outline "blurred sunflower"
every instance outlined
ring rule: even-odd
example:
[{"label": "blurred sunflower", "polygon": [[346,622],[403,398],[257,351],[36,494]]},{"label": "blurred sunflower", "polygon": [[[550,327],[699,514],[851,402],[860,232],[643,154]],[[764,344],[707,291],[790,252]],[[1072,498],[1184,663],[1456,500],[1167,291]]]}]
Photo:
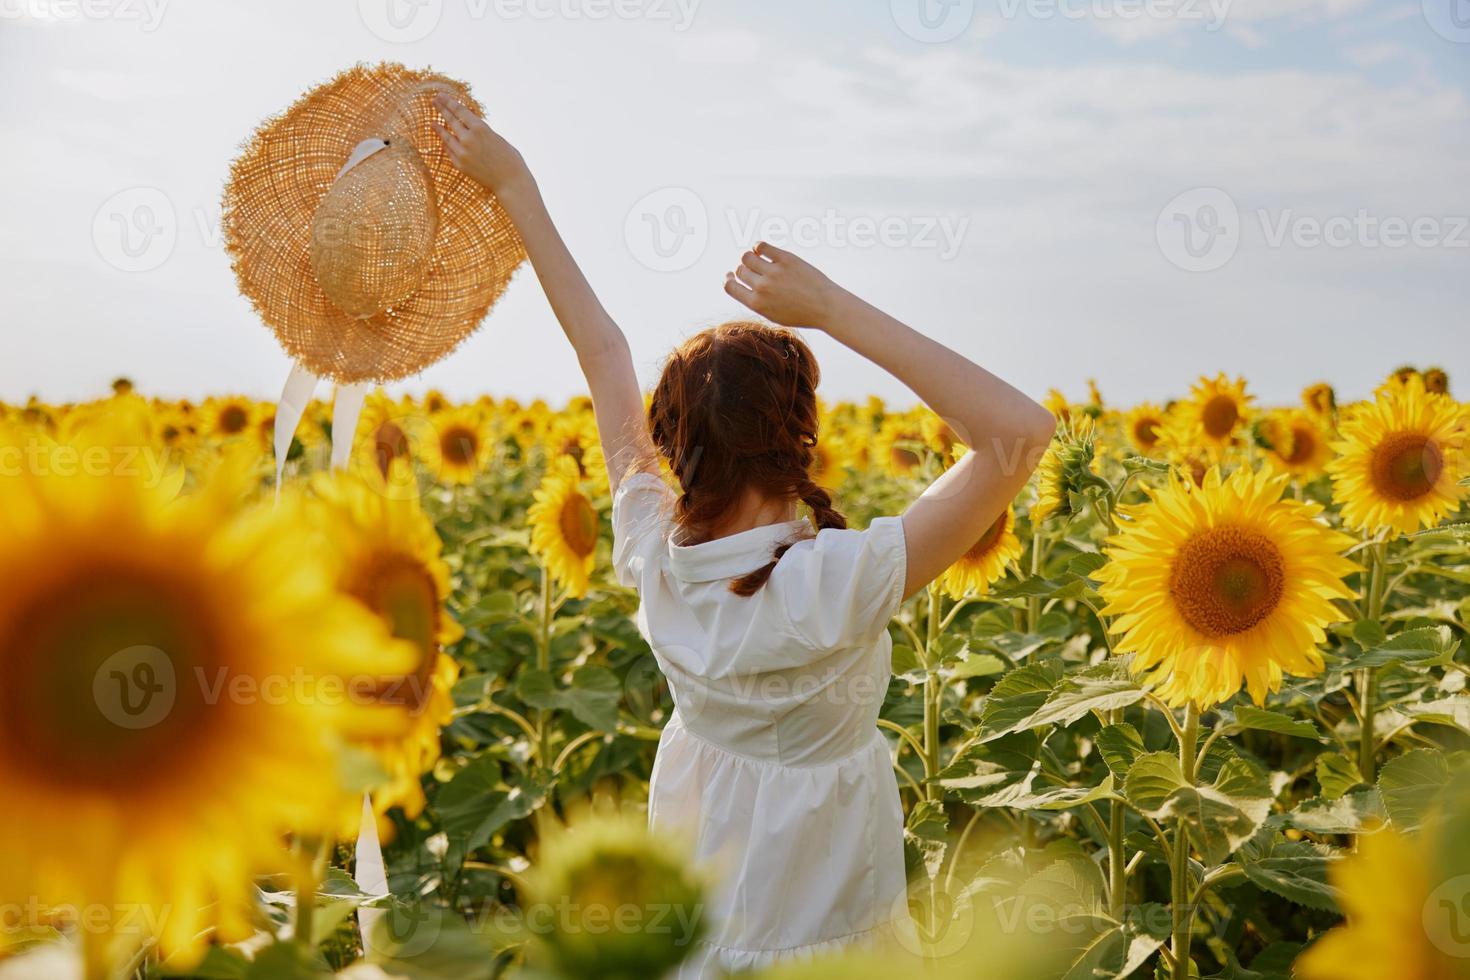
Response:
[{"label": "blurred sunflower", "polygon": [[1153,402],[1145,402],[1131,409],[1125,417],[1125,430],[1131,444],[1141,453],[1147,455],[1153,452],[1158,445],[1165,420],[1165,411]]},{"label": "blurred sunflower", "polygon": [[1241,378],[1230,380],[1222,373],[1213,378],[1203,377],[1191,388],[1191,399],[1179,406],[1198,423],[1198,431],[1203,437],[1203,446],[1218,460],[1234,443],[1238,432],[1245,422],[1253,399],[1246,391],[1246,382]]},{"label": "blurred sunflower", "polygon": [[944,573],[941,584],[944,591],[953,598],[961,598],[968,595],[984,595],[992,584],[1004,576],[1008,565],[1020,558],[1023,548],[1015,529],[1014,508],[1008,507],[961,558]]},{"label": "blurred sunflower", "polygon": [[956,447],[964,448],[960,438],[947,421],[931,410],[924,408],[920,417],[920,428],[925,444],[933,451],[945,459],[949,459]]},{"label": "blurred sunflower", "polygon": [[1429,393],[1445,395],[1449,395],[1449,380],[1447,372],[1443,368],[1432,367],[1425,370],[1422,375],[1423,381],[1426,389]]},{"label": "blurred sunflower", "polygon": [[1301,397],[1304,408],[1311,414],[1321,417],[1330,417],[1335,413],[1337,405],[1335,392],[1332,386],[1326,383],[1315,383],[1303,389]]},{"label": "blurred sunflower", "polygon": [[[692,867],[690,854],[663,834],[650,833],[645,820],[621,816],[587,818],[547,836],[541,861],[529,877],[522,897],[526,908],[565,909],[538,937],[560,976],[606,980],[667,976],[682,959],[699,948],[697,941],[708,928],[703,915],[708,884],[701,870]],[[615,920],[618,928],[604,927]]]},{"label": "blurred sunflower", "polygon": [[471,484],[484,467],[492,449],[489,430],[480,411],[471,405],[439,411],[433,419],[436,438],[422,447],[426,466],[439,474],[440,480],[448,484],[465,485]]},{"label": "blurred sunflower", "polygon": [[1275,468],[1302,480],[1308,480],[1321,474],[1332,456],[1330,432],[1313,416],[1299,410],[1277,412],[1268,417],[1264,425],[1264,432],[1269,441],[1268,462]]},{"label": "blurred sunflower", "polygon": [[[51,476],[0,480],[0,677],[0,784],[5,786],[7,822],[0,844],[0,895],[41,895],[56,906],[145,910],[131,921],[158,928],[162,951],[188,961],[200,954],[208,926],[227,942],[251,935],[252,873],[285,871],[291,865],[280,844],[284,832],[324,830],[332,820],[338,745],[345,734],[380,730],[388,720],[376,709],[334,695],[331,678],[406,668],[405,646],[387,641],[373,619],[335,590],[329,562],[312,543],[296,507],[238,509],[239,488],[227,479],[183,500],[137,479]],[[108,959],[144,938],[131,933],[89,945],[90,956]]]},{"label": "blurred sunflower", "polygon": [[580,480],[569,465],[549,468],[534,496],[535,501],[527,511],[531,529],[531,551],[543,561],[555,581],[562,585],[570,597],[586,596],[599,535],[600,521],[598,513],[580,487]]},{"label": "blurred sunflower", "polygon": [[219,441],[244,436],[253,436],[258,407],[254,401],[240,396],[230,396],[207,399],[201,407],[201,423],[199,427],[201,435],[208,439]]},{"label": "blurred sunflower", "polygon": [[1342,440],[1333,446],[1339,456],[1326,465],[1333,478],[1333,492],[1347,525],[1372,533],[1387,527],[1404,534],[1436,525],[1458,506],[1464,490],[1459,484],[1466,474],[1466,437],[1459,405],[1445,396],[1428,394],[1417,375],[1396,391],[1385,392],[1373,402],[1356,407],[1341,425]]},{"label": "blurred sunflower", "polygon": [[915,420],[904,415],[891,415],[884,419],[874,441],[871,462],[881,468],[890,475],[899,478],[916,476],[923,463],[925,440],[922,428]]},{"label": "blurred sunflower", "polygon": [[834,434],[824,431],[819,434],[816,445],[812,447],[812,461],[809,471],[810,479],[819,486],[829,489],[835,489],[841,485],[845,478],[845,470],[848,458],[847,448]]},{"label": "blurred sunflower", "polygon": [[365,478],[375,477],[386,486],[398,487],[405,478],[412,484],[413,466],[422,457],[427,456],[426,466],[436,478],[438,474],[437,434],[431,422],[397,404],[379,390],[369,395],[364,404],[355,435],[353,453],[354,469]]},{"label": "blurred sunflower", "polygon": [[1202,488],[1194,488],[1172,473],[1165,487],[1146,488],[1150,502],[1120,510],[1127,520],[1121,531],[1106,541],[1107,564],[1095,575],[1113,621],[1117,652],[1136,654],[1133,666],[1174,707],[1193,700],[1202,710],[1233,696],[1244,684],[1259,705],[1287,673],[1306,677],[1321,672],[1324,661],[1316,646],[1325,640],[1325,627],[1343,618],[1331,600],[1355,597],[1342,580],[1357,567],[1341,555],[1354,541],[1317,520],[1319,505],[1281,499],[1289,479],[1242,467],[1222,481],[1218,468],[1209,470]]},{"label": "blurred sunflower", "polygon": [[[351,473],[338,473],[331,476],[319,475],[312,482],[323,514],[320,522],[341,559],[338,586],[378,619],[386,635],[410,643],[414,662],[403,672],[378,677],[368,699],[404,716],[402,733],[353,740],[379,762],[390,781],[371,793],[374,811],[381,816],[396,805],[412,820],[426,805],[419,778],[440,758],[440,729],[452,720],[453,704],[450,691],[459,675],[458,664],[442,650],[464,634],[445,608],[450,591],[450,571],[441,556],[441,539],[415,497],[388,499]],[[356,833],[360,807],[349,807],[346,832]]]},{"label": "blurred sunflower", "polygon": [[[1332,864],[1329,872],[1348,922],[1329,931],[1296,959],[1292,975],[1303,980],[1461,980],[1470,975],[1470,962],[1463,957],[1466,941],[1460,920],[1465,888],[1457,889],[1435,902],[1435,884],[1453,880],[1425,836],[1408,837],[1392,827],[1358,837],[1356,853]],[[1453,923],[1436,923],[1448,913]],[[1426,927],[1440,925],[1441,937]]]}]

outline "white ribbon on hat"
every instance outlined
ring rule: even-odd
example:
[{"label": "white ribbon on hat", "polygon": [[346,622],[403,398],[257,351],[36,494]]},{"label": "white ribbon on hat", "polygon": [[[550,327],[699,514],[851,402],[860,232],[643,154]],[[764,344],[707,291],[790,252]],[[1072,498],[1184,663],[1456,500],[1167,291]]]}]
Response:
[{"label": "white ribbon on hat", "polygon": [[[278,403],[274,424],[275,492],[279,500],[285,464],[293,438],[308,405],[320,381],[319,377],[299,362],[294,362]],[[345,468],[350,458],[355,434],[370,383],[336,384],[332,419],[331,464],[333,471]],[[372,897],[389,895],[385,864],[370,796],[364,793],[362,818],[356,848],[356,882],[360,890]],[[390,145],[382,139],[368,139],[359,143],[337,175],[338,179],[363,160]],[[384,910],[359,908],[358,915],[365,956],[373,951],[371,936],[374,924],[385,914]],[[299,900],[315,900],[315,896],[301,896]]]}]

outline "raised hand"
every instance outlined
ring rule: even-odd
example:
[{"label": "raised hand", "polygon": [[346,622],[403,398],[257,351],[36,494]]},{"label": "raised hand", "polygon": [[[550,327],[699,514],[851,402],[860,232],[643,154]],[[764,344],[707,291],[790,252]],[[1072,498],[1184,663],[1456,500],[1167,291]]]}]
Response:
[{"label": "raised hand", "polygon": [[481,118],[456,100],[446,95],[438,95],[434,100],[443,117],[445,123],[434,122],[434,128],[444,143],[451,161],[461,171],[501,197],[525,189],[533,183],[531,174],[520,153]]},{"label": "raised hand", "polygon": [[844,292],[814,266],[793,254],[761,241],[752,251],[743,254],[739,268],[725,276],[725,292],[753,311],[782,326],[826,329],[830,325],[833,312]]}]

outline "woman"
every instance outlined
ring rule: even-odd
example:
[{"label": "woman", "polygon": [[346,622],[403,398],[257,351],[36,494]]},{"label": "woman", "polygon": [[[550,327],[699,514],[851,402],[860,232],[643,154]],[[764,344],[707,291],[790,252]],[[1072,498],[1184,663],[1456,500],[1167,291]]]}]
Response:
[{"label": "woman", "polygon": [[[649,794],[652,826],[684,833],[723,883],[711,910],[711,934],[680,971],[683,976],[716,975],[871,939],[905,909],[901,807],[886,743],[875,724],[891,671],[888,623],[903,601],[941,574],[977,541],[1023,487],[1055,429],[1045,409],[983,369],[842,290],[800,257],[762,243],[725,280],[725,292],[749,309],[782,326],[820,330],[892,373],[921,397],[974,451],[941,475],[901,516],[878,518],[864,531],[849,530],[827,494],[808,477],[817,430],[817,363],[795,332],[741,321],[698,334],[672,353],[646,415],[626,338],[602,307],[557,232],[519,152],[460,104],[442,99],[440,135],[455,166],[493,191],[514,221],[559,321],[576,351],[592,396],[613,493],[614,565],[619,580],[640,594],[639,624],[672,688],[676,706],[659,746]],[[677,496],[658,475],[660,453],[681,483]],[[816,527],[797,517],[797,503],[807,504]]]}]

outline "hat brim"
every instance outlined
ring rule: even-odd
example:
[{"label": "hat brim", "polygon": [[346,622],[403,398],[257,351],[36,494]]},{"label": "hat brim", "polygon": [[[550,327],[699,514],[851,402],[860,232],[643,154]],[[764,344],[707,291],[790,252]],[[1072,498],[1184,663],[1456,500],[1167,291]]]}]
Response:
[{"label": "hat brim", "polygon": [[[513,224],[492,193],[454,167],[431,123],[439,116],[431,101],[436,92],[448,92],[477,114],[483,112],[464,84],[435,73],[385,64],[372,67],[357,65],[307,93],[284,112],[260,125],[233,165],[223,201],[223,234],[240,289],[289,354],[316,375],[342,382],[389,381],[415,374],[447,355],[476,329],[526,256]],[[361,320],[337,308],[318,285],[311,262],[312,219],[353,148],[369,137],[410,141],[426,166],[438,204],[439,222],[429,271],[417,290],[391,309]]]}]

